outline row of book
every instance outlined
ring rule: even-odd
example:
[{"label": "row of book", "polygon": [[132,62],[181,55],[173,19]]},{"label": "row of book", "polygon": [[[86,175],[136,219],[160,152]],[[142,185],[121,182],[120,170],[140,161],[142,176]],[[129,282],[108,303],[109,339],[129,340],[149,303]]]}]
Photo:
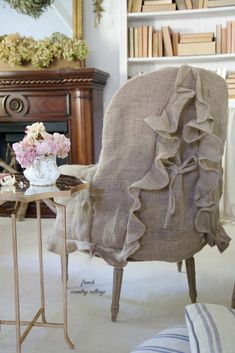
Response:
[{"label": "row of book", "polygon": [[235,53],[235,21],[228,21],[225,27],[221,25],[216,25],[216,54]]},{"label": "row of book", "polygon": [[169,26],[163,26],[160,30],[155,30],[153,26],[149,25],[150,26],[145,25],[136,27],[128,27],[128,56],[131,58],[146,57],[177,56],[211,55],[218,54],[235,53],[235,21],[228,21],[226,26],[218,25],[216,27],[216,37],[213,32],[182,34],[178,32],[174,32]]},{"label": "row of book", "polygon": [[227,72],[227,69],[224,67],[220,68],[219,67],[216,71],[216,73],[220,76],[225,79],[228,87],[228,94],[230,99],[235,99],[235,72]]},{"label": "row of book", "polygon": [[167,11],[184,10],[188,10],[204,8],[224,7],[227,6],[235,6],[235,0],[128,0],[127,4],[127,8],[128,12],[150,12]]},{"label": "row of book", "polygon": [[226,79],[226,81],[228,88],[228,94],[230,98],[235,98],[235,73],[233,72],[231,72]]}]

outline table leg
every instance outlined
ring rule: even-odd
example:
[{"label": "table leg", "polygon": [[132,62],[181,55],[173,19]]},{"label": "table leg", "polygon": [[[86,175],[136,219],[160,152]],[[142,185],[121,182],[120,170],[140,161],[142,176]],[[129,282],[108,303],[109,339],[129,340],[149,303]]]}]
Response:
[{"label": "table leg", "polygon": [[19,288],[19,279],[18,258],[17,243],[16,222],[16,218],[15,214],[11,214],[12,232],[12,237],[13,257],[14,277],[14,282],[15,302],[15,316],[16,336],[16,351],[17,353],[21,353],[21,347],[20,326],[20,309]]},{"label": "table leg", "polygon": [[41,302],[42,322],[46,323],[45,310],[45,300],[44,281],[44,276],[43,259],[42,240],[42,233],[41,220],[41,216],[40,201],[36,201],[37,224],[38,242],[38,247],[39,263],[40,283],[40,294]]},{"label": "table leg", "polygon": [[71,349],[74,349],[74,346],[69,337],[68,332],[68,317],[67,296],[67,268],[68,264],[67,260],[66,239],[66,206],[54,202],[54,205],[56,205],[56,207],[61,208],[62,214],[62,225],[63,233],[62,246],[61,261],[62,275],[63,295],[63,324],[64,336],[65,340]]}]

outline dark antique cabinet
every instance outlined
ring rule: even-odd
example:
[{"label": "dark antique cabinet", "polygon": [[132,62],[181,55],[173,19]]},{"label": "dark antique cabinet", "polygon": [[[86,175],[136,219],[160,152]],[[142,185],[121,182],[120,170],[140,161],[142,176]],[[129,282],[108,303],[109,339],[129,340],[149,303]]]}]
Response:
[{"label": "dark antique cabinet", "polygon": [[[18,141],[23,135],[24,130],[27,125],[34,122],[41,121],[45,123],[50,132],[56,131],[67,133],[71,140],[71,152],[69,162],[75,164],[88,164],[93,163],[96,158],[94,153],[98,154],[100,149],[103,112],[103,90],[109,74],[93,68],[82,68],[80,69],[44,70],[36,71],[0,72],[0,134],[1,146],[6,142],[11,142]],[[3,145],[0,151],[4,151]],[[4,157],[1,153],[0,157],[4,159]]]},{"label": "dark antique cabinet", "polygon": [[[82,68],[80,69],[72,69],[0,72],[0,158],[6,159],[7,145],[20,140],[24,137],[25,128],[28,124],[41,121],[45,123],[47,132],[58,132],[67,134],[71,140],[71,152],[69,158],[66,162],[74,164],[89,164],[93,163],[97,160],[101,146],[101,139],[103,115],[103,90],[109,74],[93,68]],[[35,212],[34,205],[30,205],[27,214],[29,216],[34,216]],[[0,209],[0,215],[9,214],[9,212],[3,205]],[[48,211],[44,215],[49,216]]]}]

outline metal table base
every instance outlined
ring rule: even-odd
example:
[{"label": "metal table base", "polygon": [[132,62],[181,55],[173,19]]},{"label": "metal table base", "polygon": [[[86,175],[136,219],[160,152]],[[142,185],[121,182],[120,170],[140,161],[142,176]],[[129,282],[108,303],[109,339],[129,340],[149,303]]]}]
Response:
[{"label": "metal table base", "polygon": [[[33,327],[41,327],[62,328],[64,333],[65,340],[70,348],[74,350],[74,346],[69,337],[68,332],[68,321],[67,290],[67,272],[66,249],[66,206],[58,204],[49,199],[45,200],[45,204],[53,209],[55,206],[61,208],[62,212],[63,226],[63,242],[61,258],[62,256],[62,275],[63,297],[63,322],[61,323],[48,322],[46,319],[45,310],[44,272],[43,261],[42,236],[41,218],[40,205],[40,201],[36,201],[37,219],[38,248],[39,264],[40,288],[40,307],[39,309],[31,321],[22,321],[20,315],[20,302],[19,279],[18,252],[17,239],[16,219],[15,214],[11,214],[12,236],[13,258],[14,282],[15,306],[15,320],[0,320],[0,324],[9,325],[15,325],[16,329],[16,352],[21,353],[21,347],[23,342]],[[21,326],[26,326],[25,329],[21,335]]]}]

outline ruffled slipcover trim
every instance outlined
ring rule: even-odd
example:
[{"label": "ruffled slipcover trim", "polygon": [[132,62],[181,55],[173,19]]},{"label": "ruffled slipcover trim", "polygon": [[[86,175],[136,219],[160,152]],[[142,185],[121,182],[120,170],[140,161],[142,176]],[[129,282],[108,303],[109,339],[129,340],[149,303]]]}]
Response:
[{"label": "ruffled slipcover trim", "polygon": [[[204,102],[201,93],[201,82],[199,72],[185,65],[180,68],[177,75],[175,86],[175,90],[172,95],[169,102],[160,116],[149,116],[144,121],[157,133],[156,146],[156,158],[150,170],[145,174],[143,178],[132,184],[128,189],[128,191],[133,201],[129,216],[127,227],[127,234],[122,252],[122,257],[125,261],[140,247],[139,241],[144,234],[146,228],[143,222],[138,217],[137,212],[141,207],[140,195],[142,190],[160,190],[169,185],[169,203],[164,227],[166,227],[170,216],[174,213],[175,205],[174,196],[171,189],[172,183],[172,173],[170,177],[167,166],[172,166],[171,158],[175,157],[180,145],[180,138],[170,135],[177,131],[181,114],[187,103],[193,98],[195,99],[196,119],[186,124],[183,130],[183,137],[186,143],[199,142],[199,147],[197,156],[191,157],[179,166],[175,166],[175,175],[186,173],[199,166],[199,176],[195,190],[195,203],[198,209],[195,219],[195,227],[198,232],[207,235],[207,241],[211,246],[216,244],[221,252],[225,250],[229,244],[230,239],[220,226],[217,234],[213,234],[211,227],[210,214],[218,208],[218,204],[213,199],[212,193],[217,187],[221,174],[221,172],[210,166],[211,162],[217,162],[221,161],[223,150],[223,143],[221,139],[213,134],[214,118],[210,115],[210,110],[208,104]],[[185,79],[191,74],[194,76],[196,84],[195,90],[184,86]],[[171,110],[167,107],[172,105]]]}]

